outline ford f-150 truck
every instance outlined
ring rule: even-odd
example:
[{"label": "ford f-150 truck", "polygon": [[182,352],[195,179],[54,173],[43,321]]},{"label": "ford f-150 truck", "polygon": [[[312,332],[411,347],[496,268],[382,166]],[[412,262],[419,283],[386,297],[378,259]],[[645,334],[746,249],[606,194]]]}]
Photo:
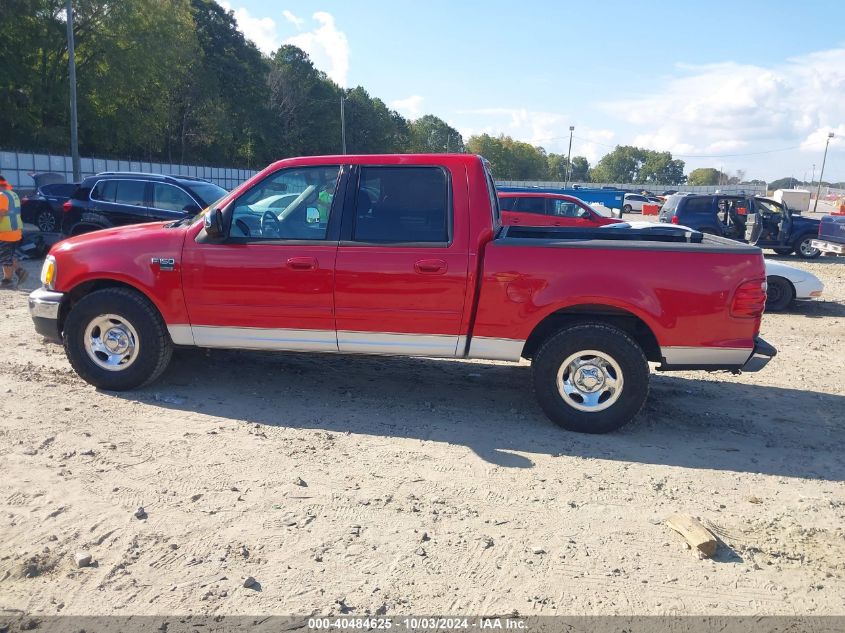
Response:
[{"label": "ford f-150 truck", "polygon": [[461,154],[300,157],[276,162],[194,218],[109,229],[68,239],[53,247],[41,270],[43,287],[30,294],[29,305],[37,333],[62,342],[73,369],[89,383],[107,390],[131,390],[156,380],[166,368],[174,346],[374,354],[533,361],[533,386],[540,406],[552,420],[571,430],[599,433],[619,428],[639,411],[648,395],[649,361],[663,369],[758,370],[777,352],[757,336],[765,301],[765,268],[759,248],[670,226],[648,229],[501,227],[497,194],[489,167],[481,157]]}]

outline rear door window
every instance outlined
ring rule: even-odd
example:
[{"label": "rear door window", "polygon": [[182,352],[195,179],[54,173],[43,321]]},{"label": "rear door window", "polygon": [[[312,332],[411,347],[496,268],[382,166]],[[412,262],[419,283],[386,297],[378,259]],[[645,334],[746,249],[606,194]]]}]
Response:
[{"label": "rear door window", "polygon": [[398,243],[444,243],[449,241],[451,229],[451,206],[449,182],[446,172],[441,167],[375,167],[363,166],[360,171],[352,239],[361,242]]},{"label": "rear door window", "polygon": [[684,207],[684,212],[689,213],[705,213],[710,211],[712,207],[712,199],[708,197],[704,198],[687,198]]},{"label": "rear door window", "polygon": [[529,197],[527,196],[518,198],[512,208],[513,211],[542,215],[546,215],[546,201],[544,198],[536,197]]},{"label": "rear door window", "polygon": [[114,200],[116,203],[134,206],[144,206],[145,202],[144,192],[145,193],[146,182],[142,181],[128,180],[120,180],[116,181],[117,187],[116,194]]}]

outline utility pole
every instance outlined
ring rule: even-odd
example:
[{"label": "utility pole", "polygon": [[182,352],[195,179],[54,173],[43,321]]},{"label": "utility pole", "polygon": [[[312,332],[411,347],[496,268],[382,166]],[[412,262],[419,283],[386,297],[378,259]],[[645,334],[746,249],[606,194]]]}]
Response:
[{"label": "utility pole", "polygon": [[345,118],[344,103],[346,98],[344,93],[340,98],[340,113],[341,121],[342,143],[342,154],[347,154],[346,141],[346,129]]},{"label": "utility pole", "polygon": [[75,183],[81,180],[81,173],[78,143],[77,100],[76,81],[75,50],[73,27],[73,15],[72,0],[66,0],[66,17],[69,63],[70,114],[70,130],[73,179]]},{"label": "utility pole", "polygon": [[570,178],[572,173],[571,158],[572,140],[573,138],[574,126],[569,126],[570,133],[569,146],[567,160],[567,172],[564,189],[568,187]]},{"label": "utility pole", "polygon": [[829,143],[830,139],[834,137],[834,132],[829,132],[826,143],[825,150],[821,167],[820,175],[817,189],[817,193],[813,211],[814,213],[816,212],[819,198],[820,195],[821,183],[823,179],[823,175]]},{"label": "utility pole", "polygon": [[810,183],[811,185],[814,180],[815,178],[815,169],[816,165],[814,163],[812,166],[812,175]]}]

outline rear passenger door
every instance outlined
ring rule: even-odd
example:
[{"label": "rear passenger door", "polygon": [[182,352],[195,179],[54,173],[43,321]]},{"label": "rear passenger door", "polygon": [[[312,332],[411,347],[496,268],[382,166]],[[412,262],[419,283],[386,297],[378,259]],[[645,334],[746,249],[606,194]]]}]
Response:
[{"label": "rear passenger door", "polygon": [[99,181],[92,190],[90,194],[91,205],[89,205],[89,211],[102,216],[111,224],[117,226],[145,222],[149,221],[148,209],[146,205],[146,193],[147,181],[135,180],[108,179]]},{"label": "rear passenger door", "polygon": [[[346,202],[335,272],[335,304],[338,347],[341,352],[354,352],[451,357],[456,355],[467,288],[468,247],[468,199],[465,191],[456,188],[466,183],[466,174],[456,174],[440,166],[362,166],[357,167]],[[455,222],[458,214],[463,221]]]}]

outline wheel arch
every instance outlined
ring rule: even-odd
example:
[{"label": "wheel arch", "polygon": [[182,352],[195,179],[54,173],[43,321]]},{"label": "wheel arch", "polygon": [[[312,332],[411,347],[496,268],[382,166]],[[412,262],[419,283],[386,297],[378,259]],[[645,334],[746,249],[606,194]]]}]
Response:
[{"label": "wheel arch", "polygon": [[630,335],[638,344],[649,361],[662,362],[660,346],[652,329],[644,320],[629,310],[614,306],[599,304],[578,304],[559,309],[549,314],[536,325],[527,339],[523,348],[522,356],[531,359],[544,341],[564,328],[577,323],[596,322],[614,326]]},{"label": "wheel arch", "polygon": [[163,321],[164,318],[161,310],[154,299],[142,288],[134,285],[125,281],[112,278],[97,278],[81,282],[69,290],[65,292],[65,298],[60,307],[58,328],[61,333],[64,329],[64,323],[73,306],[83,297],[99,290],[110,288],[121,288],[131,290],[146,298],[155,309]]}]

